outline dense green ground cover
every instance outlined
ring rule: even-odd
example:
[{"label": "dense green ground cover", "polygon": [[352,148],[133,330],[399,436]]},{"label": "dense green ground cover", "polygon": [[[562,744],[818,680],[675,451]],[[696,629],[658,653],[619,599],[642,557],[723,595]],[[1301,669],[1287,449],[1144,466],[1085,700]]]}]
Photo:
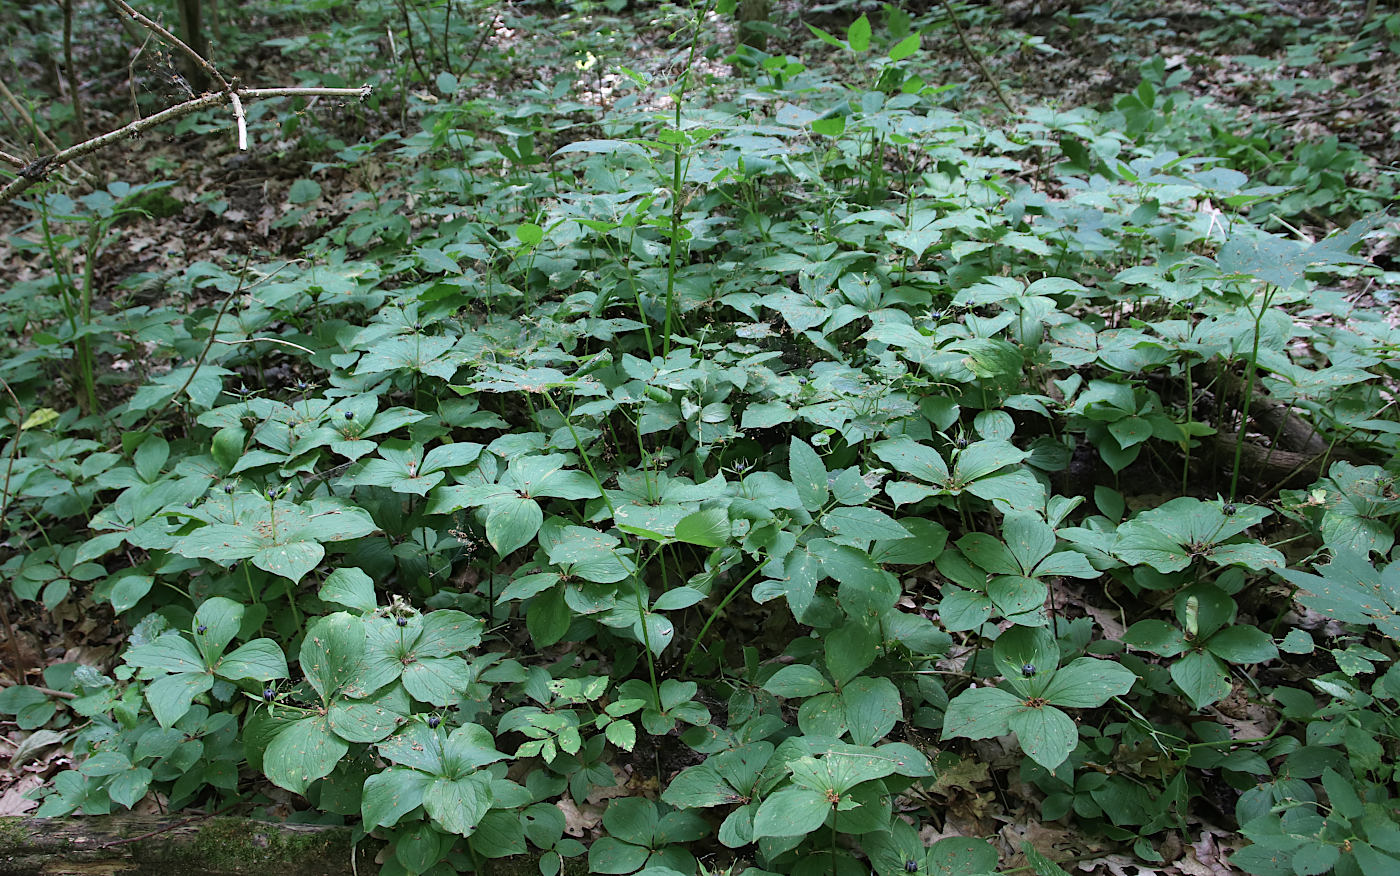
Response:
[{"label": "dense green ground cover", "polygon": [[[530,850],[547,876],[575,856],[597,873],[1057,873],[1067,858],[1189,874],[1228,864],[1251,874],[1394,874],[1400,866],[1395,776],[1400,574],[1395,548],[1400,332],[1393,326],[1393,173],[1337,140],[1290,141],[1190,92],[1192,65],[1153,59],[1099,106],[1038,101],[1018,86],[1056,46],[976,6],[911,13],[824,7],[805,26],[775,11],[766,52],[734,45],[728,8],[541,6],[267,2],[223,25],[212,59],[250,85],[375,86],[367,102],[250,103],[250,150],[235,152],[227,107],[190,116],[93,167],[101,182],[55,176],[5,207],[11,266],[0,294],[4,543],[10,682],[0,699],[21,763],[47,763],[37,815],[221,808],[360,826],[390,842],[383,873],[446,873]],[[1356,7],[1279,48],[1293,66],[1393,64],[1400,16]],[[1097,5],[1063,13],[1069,31],[1131,56],[1141,20]],[[66,143],[77,125],[130,120],[129,100],[43,104],[34,124]],[[30,8],[10,36],[23,70],[59,46],[61,15]],[[83,6],[74,34],[94,67],[136,47]],[[1263,2],[1220,14],[1208,41],[1281,26]],[[176,63],[157,54],[132,90],[146,115],[183,97],[150,85]],[[16,624],[63,645],[45,659],[26,659]]]}]

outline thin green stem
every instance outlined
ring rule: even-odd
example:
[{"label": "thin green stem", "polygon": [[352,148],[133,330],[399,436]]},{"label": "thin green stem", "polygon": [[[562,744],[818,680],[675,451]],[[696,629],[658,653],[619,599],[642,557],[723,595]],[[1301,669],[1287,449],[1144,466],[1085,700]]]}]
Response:
[{"label": "thin green stem", "polygon": [[669,355],[675,302],[675,288],[679,257],[681,221],[684,207],[681,189],[683,178],[683,160],[681,124],[684,99],[694,64],[700,29],[714,1],[707,0],[700,14],[696,17],[686,64],[673,94],[674,108],[674,120],[673,125],[675,140],[672,144],[673,157],[672,161],[670,243],[668,258],[663,346],[663,356]]},{"label": "thin green stem", "polygon": [[742,589],[762,568],[761,564],[753,569],[730,590],[715,608],[703,625],[682,663],[681,674],[685,675],[693,659],[703,643],[707,632],[728,605]]},{"label": "thin green stem", "polygon": [[1243,450],[1249,418],[1250,405],[1252,401],[1260,343],[1260,331],[1264,315],[1267,311],[1272,300],[1274,287],[1268,286],[1265,291],[1258,310],[1254,315],[1254,324],[1251,353],[1249,361],[1245,387],[1241,404],[1240,418],[1229,495],[1232,503],[1236,497]]}]

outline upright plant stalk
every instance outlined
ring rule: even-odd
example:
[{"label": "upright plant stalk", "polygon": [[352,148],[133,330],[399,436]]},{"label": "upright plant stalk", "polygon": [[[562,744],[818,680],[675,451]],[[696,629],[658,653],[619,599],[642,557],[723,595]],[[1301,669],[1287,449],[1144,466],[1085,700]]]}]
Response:
[{"label": "upright plant stalk", "polygon": [[[646,654],[651,688],[654,698],[660,703],[659,685],[655,665],[655,656],[651,647],[649,631],[647,624],[648,610],[642,596],[644,584],[640,574],[641,566],[633,577],[635,586],[634,595],[641,624],[642,640]],[[587,451],[585,450],[573,425],[571,417],[563,412],[549,392],[545,391],[543,395],[552,407],[564,421],[586,467],[611,515],[616,516],[616,509],[608,495]]]},{"label": "upright plant stalk", "polygon": [[1254,314],[1254,326],[1251,352],[1243,399],[1241,403],[1240,421],[1236,441],[1236,446],[1229,495],[1232,503],[1236,497],[1242,454],[1249,418],[1249,411],[1252,400],[1260,341],[1260,331],[1263,317],[1270,305],[1276,287],[1267,286],[1260,304],[1258,312]]},{"label": "upright plant stalk", "polygon": [[672,184],[671,188],[672,204],[670,230],[670,246],[668,260],[663,346],[663,356],[668,355],[671,347],[671,336],[675,298],[675,283],[679,257],[680,229],[683,207],[681,188],[683,168],[681,121],[685,93],[694,62],[700,29],[712,6],[714,0],[706,0],[704,7],[696,19],[685,68],[682,72],[673,99],[675,105],[674,116],[674,130],[677,138],[673,145]]},{"label": "upright plant stalk", "polygon": [[[102,224],[98,221],[90,227],[87,240],[87,250],[83,276],[83,285],[80,291],[80,301],[79,312],[84,328],[90,326],[91,322],[95,266],[102,235]],[[76,339],[76,346],[80,361],[81,375],[90,413],[98,410],[95,389],[95,363],[89,335]]]}]

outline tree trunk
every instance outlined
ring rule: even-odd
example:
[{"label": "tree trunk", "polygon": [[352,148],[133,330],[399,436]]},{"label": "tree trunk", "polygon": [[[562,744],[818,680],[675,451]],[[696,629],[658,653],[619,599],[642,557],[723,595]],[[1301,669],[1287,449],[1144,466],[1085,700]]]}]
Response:
[{"label": "tree trunk", "polygon": [[[202,0],[178,0],[177,4],[183,40],[193,51],[205,60],[209,60],[209,43],[204,31],[202,20]],[[204,69],[186,57],[179,58],[187,79],[196,95],[203,93],[209,87],[209,78]]]}]

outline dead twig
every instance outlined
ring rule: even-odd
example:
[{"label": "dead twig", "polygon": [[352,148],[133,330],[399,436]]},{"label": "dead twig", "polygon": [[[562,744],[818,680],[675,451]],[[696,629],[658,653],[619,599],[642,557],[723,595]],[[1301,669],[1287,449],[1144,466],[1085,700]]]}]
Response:
[{"label": "dead twig", "polygon": [[140,13],[123,0],[113,0],[114,4],[126,15],[157,35],[161,40],[184,55],[207,74],[213,81],[218,83],[222,92],[228,94],[233,92],[234,86],[206,59],[163,26]]},{"label": "dead twig", "polygon": [[1000,83],[991,73],[982,60],[980,55],[970,43],[953,8],[948,0],[942,0],[942,4],[951,22],[964,49],[980,71],[983,77],[992,87],[998,100],[1008,111],[1014,115],[1019,113],[1010,102],[1003,90]]},{"label": "dead twig", "polygon": [[[178,104],[153,115],[132,122],[120,128],[95,137],[40,159],[45,165],[33,174],[22,174],[0,190],[0,204],[7,203],[43,179],[52,169],[109,146],[125,138],[134,138],[156,126],[217,105],[229,98],[226,94],[211,93]],[[234,91],[243,100],[257,100],[284,97],[307,96],[353,97],[364,101],[371,92],[371,86],[365,85],[358,89],[344,88],[293,87],[252,89],[239,88]]]}]

